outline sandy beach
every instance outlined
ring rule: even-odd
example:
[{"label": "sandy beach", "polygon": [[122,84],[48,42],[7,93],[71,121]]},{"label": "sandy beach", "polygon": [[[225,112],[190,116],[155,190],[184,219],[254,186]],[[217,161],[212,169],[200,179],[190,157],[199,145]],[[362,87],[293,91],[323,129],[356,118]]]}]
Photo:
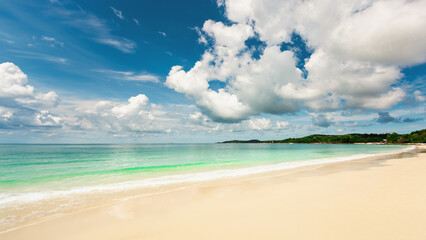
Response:
[{"label": "sandy beach", "polygon": [[426,146],[418,146],[419,152],[383,158],[372,158],[313,166],[230,179],[219,180],[183,186],[176,189],[166,189],[161,193],[117,201],[107,205],[57,217],[50,220],[34,224],[1,234],[0,239],[16,240],[27,239],[116,239],[259,239],[422,239],[426,239],[425,225],[426,221]]}]

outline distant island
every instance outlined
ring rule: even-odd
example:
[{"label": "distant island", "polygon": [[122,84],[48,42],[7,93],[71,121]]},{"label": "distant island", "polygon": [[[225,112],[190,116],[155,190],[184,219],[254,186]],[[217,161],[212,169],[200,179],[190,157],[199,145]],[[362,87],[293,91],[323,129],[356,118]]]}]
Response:
[{"label": "distant island", "polygon": [[424,130],[414,131],[409,134],[388,133],[384,134],[361,134],[357,133],[342,135],[323,135],[319,134],[311,135],[299,138],[289,138],[281,140],[271,140],[261,141],[256,139],[250,140],[235,140],[220,142],[223,143],[312,143],[335,144],[342,144],[365,143],[372,143],[393,144],[416,143],[426,143],[426,129],[422,129]]}]

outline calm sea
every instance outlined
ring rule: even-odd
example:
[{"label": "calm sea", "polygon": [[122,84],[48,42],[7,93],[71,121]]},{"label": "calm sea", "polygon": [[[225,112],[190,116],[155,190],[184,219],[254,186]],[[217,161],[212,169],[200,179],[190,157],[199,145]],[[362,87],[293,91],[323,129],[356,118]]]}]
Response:
[{"label": "calm sea", "polygon": [[361,156],[403,150],[408,146],[386,145],[359,145],[283,144],[177,144],[123,145],[14,145],[0,145],[0,232],[29,222],[83,206],[90,206],[104,200],[141,192],[145,189],[154,189],[163,186],[238,176],[335,161],[349,160]]}]

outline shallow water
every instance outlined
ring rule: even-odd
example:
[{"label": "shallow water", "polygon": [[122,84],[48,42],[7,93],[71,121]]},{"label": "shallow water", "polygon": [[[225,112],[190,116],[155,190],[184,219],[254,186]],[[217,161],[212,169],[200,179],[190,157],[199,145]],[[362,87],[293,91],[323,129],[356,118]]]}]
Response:
[{"label": "shallow water", "polygon": [[404,149],[408,146],[386,145],[368,145],[276,144],[155,144],[149,145],[0,145],[0,232],[37,218],[42,218],[72,209],[116,198],[118,193],[125,191],[130,192],[126,196],[137,193],[140,188],[156,188],[160,186],[189,182],[205,181],[220,178],[231,177],[282,169],[291,168],[330,161],[349,160],[355,156],[377,154]]}]

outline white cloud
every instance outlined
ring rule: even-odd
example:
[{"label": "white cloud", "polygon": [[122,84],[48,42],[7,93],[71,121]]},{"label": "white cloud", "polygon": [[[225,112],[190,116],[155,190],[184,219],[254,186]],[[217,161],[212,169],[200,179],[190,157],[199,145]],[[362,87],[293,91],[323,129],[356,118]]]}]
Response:
[{"label": "white cloud", "polygon": [[218,91],[215,91],[208,89],[208,84],[207,79],[200,78],[200,74],[202,76],[209,77],[205,70],[209,71],[208,62],[209,57],[207,54],[202,62],[198,62],[194,68],[187,72],[186,72],[179,66],[173,67],[169,74],[166,81],[166,85],[174,89],[179,92],[185,93],[195,99],[197,104],[202,110],[205,113],[212,118],[218,121],[233,122],[246,118],[252,114],[251,109],[240,101],[237,96],[222,89]]},{"label": "white cloud", "polygon": [[200,112],[194,112],[196,113],[189,114],[189,118],[193,124],[197,125],[191,128],[193,131],[197,131],[204,130],[208,132],[236,132],[259,131],[280,131],[289,129],[292,125],[286,121],[281,121],[277,120],[273,121],[272,119],[263,117],[259,118],[251,118],[240,122],[230,123],[222,123],[214,122],[208,117]]},{"label": "white cloud", "polygon": [[426,9],[426,1],[420,1],[386,0],[388,1],[373,1],[369,7],[343,19],[335,28],[331,34],[328,46],[332,52],[344,59],[346,56],[363,61],[374,62],[380,64],[403,65],[411,65],[426,62],[426,45],[425,41],[426,37],[426,17],[423,10]]},{"label": "white cloud", "polygon": [[242,122],[239,124],[234,125],[234,129],[237,129],[241,131],[253,130],[257,131],[269,131],[267,130],[274,131],[279,131],[288,129],[292,126],[289,122],[285,121],[277,121],[273,122],[270,118],[252,118]]},{"label": "white cloud", "polygon": [[114,13],[119,19],[123,20],[125,19],[122,13],[122,11],[118,10],[111,6],[110,8],[111,8]]},{"label": "white cloud", "polygon": [[40,53],[27,51],[14,50],[10,50],[8,51],[13,52],[19,54],[17,57],[33,59],[35,59],[52,62],[55,63],[65,64],[67,63],[67,59],[66,58],[58,57]]},{"label": "white cloud", "polygon": [[5,42],[9,44],[14,44],[15,42],[13,40],[5,39],[0,38],[0,40]]},{"label": "white cloud", "polygon": [[60,117],[52,115],[49,111],[45,110],[43,110],[38,113],[35,114],[35,122],[37,126],[61,126],[61,122],[62,120]]},{"label": "white cloud", "polygon": [[48,113],[46,109],[56,107],[59,102],[59,98],[57,94],[52,91],[45,93],[35,91],[34,87],[28,84],[28,78],[26,74],[22,72],[20,68],[11,62],[0,63],[0,113],[1,117],[0,122],[0,128],[13,128],[29,126],[53,126],[53,121],[59,121],[59,119]]},{"label": "white cloud", "polygon": [[[187,105],[172,105],[164,106],[151,103],[146,95],[142,94],[131,97],[126,101],[116,100],[89,100],[63,99],[59,105],[59,96],[54,92],[38,92],[28,82],[28,78],[14,63],[2,63],[0,67],[1,92],[0,101],[0,129],[11,129],[15,132],[37,132],[46,136],[66,136],[66,140],[71,136],[76,136],[80,138],[83,131],[89,142],[90,137],[107,136],[124,137],[159,136],[163,134],[197,134],[201,131],[208,134],[236,133],[250,131],[281,131],[289,128],[290,124],[285,121],[273,120],[264,117],[256,118],[250,118],[244,121],[237,123],[226,124],[214,122],[204,114],[197,111],[195,106]],[[229,109],[216,109],[220,116],[229,119],[228,114],[235,113],[233,100],[235,96],[225,92],[207,90],[208,97],[210,93],[214,96],[199,99],[200,103],[210,109],[215,109],[214,105],[220,106],[230,102]],[[19,91],[10,91],[10,89],[19,89]],[[216,94],[223,94],[218,98]]]},{"label": "white cloud", "polygon": [[[347,0],[336,2],[317,0],[300,1],[234,0],[217,1],[219,6],[225,6],[226,15],[233,24],[228,24],[207,20],[201,30],[196,28],[200,42],[209,46],[201,58],[190,70],[186,71],[180,66],[172,67],[166,81],[167,86],[192,98],[203,113],[215,121],[224,122],[237,122],[262,113],[280,114],[296,112],[302,109],[326,112],[349,109],[385,110],[403,100],[406,93],[402,88],[395,86],[402,76],[400,68],[425,62],[426,50],[426,34],[422,29],[426,28],[425,2],[396,0],[384,1],[361,1]],[[279,44],[290,43],[294,33],[299,34],[313,53],[305,62],[306,76],[296,64],[303,59],[298,59],[292,50],[281,51]],[[263,46],[248,47],[246,41],[250,38],[257,38],[265,42]],[[225,87],[215,90],[210,89],[210,81],[222,81]],[[327,115],[315,116],[318,125],[323,125],[319,119]],[[259,57],[252,57],[253,52],[261,53]],[[419,94],[417,98],[421,100],[423,95]]]},{"label": "white cloud", "polygon": [[280,1],[252,0],[248,1],[234,0],[226,0],[226,12],[229,19],[236,22],[245,23],[253,23],[255,30],[262,40],[270,44],[278,44],[289,41],[292,33],[296,32],[300,34],[307,40],[309,45],[315,48],[323,48],[329,53],[337,55],[341,58],[350,58],[363,61],[368,61],[380,64],[410,65],[424,62],[426,57],[426,46],[425,42],[426,34],[423,30],[426,26],[426,17],[423,10],[426,6],[425,1],[416,1],[394,0],[381,1],[367,0],[363,1],[349,0],[344,0],[336,2],[323,0],[316,0],[300,1],[296,0]]},{"label": "white cloud", "polygon": [[47,41],[55,41],[55,39],[51,37],[42,36],[41,39]]},{"label": "white cloud", "polygon": [[106,74],[109,77],[116,78],[114,79],[133,81],[148,82],[152,82],[156,83],[160,82],[159,77],[153,74],[143,73],[137,73],[130,71],[122,71],[108,70],[104,70],[100,69],[102,70],[94,70],[94,71]]},{"label": "white cloud", "polygon": [[30,97],[19,97],[15,98],[15,102],[20,104],[22,106],[36,109],[56,107],[59,101],[59,96],[53,91],[51,91],[47,93],[37,93]]},{"label": "white cloud", "polygon": [[137,46],[135,42],[131,40],[125,38],[119,37],[115,37],[108,36],[104,37],[101,37],[96,39],[96,41],[103,44],[112,46],[120,50],[125,53],[132,53],[136,47]]},{"label": "white cloud", "polygon": [[344,126],[347,127],[355,127],[359,125],[359,123],[358,122],[355,122],[351,123],[345,123]]},{"label": "white cloud", "polygon": [[122,37],[114,35],[111,28],[105,20],[100,18],[95,15],[80,8],[80,11],[76,11],[62,8],[53,8],[48,14],[52,14],[60,19],[66,24],[74,27],[78,29],[84,33],[90,38],[99,43],[113,47],[119,50],[124,53],[133,53],[138,45],[135,42],[129,39]]},{"label": "white cloud", "polygon": [[284,129],[288,129],[290,127],[290,123],[286,121],[277,121],[276,124],[276,129],[280,130]]},{"label": "white cloud", "polygon": [[9,62],[5,62],[0,64],[0,96],[3,100],[3,105],[6,100],[9,104],[13,104],[11,102],[19,104],[23,106],[34,108],[49,107],[55,107],[58,103],[59,99],[57,94],[53,91],[45,93],[35,92],[34,87],[28,84],[28,79],[26,74],[22,72],[20,68],[14,64]]},{"label": "white cloud", "polygon": [[133,18],[133,21],[138,25],[140,25],[139,20],[135,18]]},{"label": "white cloud", "polygon": [[239,51],[245,47],[244,41],[253,36],[253,31],[251,27],[247,25],[243,24],[236,24],[229,26],[224,25],[222,22],[215,22],[211,20],[207,20],[204,24],[202,30],[209,36],[213,38],[217,49],[221,47],[226,47],[228,50]]},{"label": "white cloud", "polygon": [[132,133],[141,134],[150,133],[157,134],[170,132],[173,127],[178,128],[180,119],[175,116],[170,117],[171,112],[165,111],[162,106],[154,104],[150,104],[147,95],[140,94],[128,99],[127,103],[123,103],[115,101],[92,101],[88,104],[84,102],[80,104],[73,102],[70,104],[78,111],[65,112],[68,116],[64,122],[65,126],[72,129],[83,129],[87,131],[104,131],[113,134],[128,134]]},{"label": "white cloud", "polygon": [[139,115],[139,111],[142,107],[146,106],[148,102],[148,98],[145,95],[141,94],[137,95],[137,96],[129,98],[128,102],[130,102],[128,104],[124,104],[116,106],[111,109],[112,113],[116,115],[119,119],[120,118],[138,113]]},{"label": "white cloud", "polygon": [[377,96],[372,97],[368,96],[363,96],[363,98],[357,97],[356,96],[349,98],[348,106],[351,107],[370,109],[379,110],[387,109],[391,107],[402,100],[404,99],[405,93],[402,89],[398,88],[393,88],[389,91],[384,93]]},{"label": "white cloud", "polygon": [[27,75],[22,72],[15,64],[9,62],[5,62],[0,64],[0,103],[9,106],[16,106],[17,103],[20,107],[25,107],[38,109],[44,107],[55,107],[58,103],[59,99],[57,94],[55,92],[51,91],[47,93],[43,93],[35,92],[34,87],[28,84],[28,80]]},{"label": "white cloud", "polygon": [[167,35],[165,32],[160,31],[158,33],[164,37],[168,36]]},{"label": "white cloud", "polygon": [[0,63],[0,97],[32,96],[34,92],[34,87],[30,85],[27,85],[28,80],[27,75],[22,72],[17,66],[10,62]]},{"label": "white cloud", "polygon": [[64,45],[64,43],[59,41],[52,37],[43,36],[42,35],[41,40],[49,42],[52,42],[51,46],[54,47],[54,46],[58,46],[63,47]]},{"label": "white cloud", "polygon": [[271,120],[270,119],[262,118],[255,118],[257,119],[252,119],[248,120],[248,125],[249,129],[256,130],[268,130],[272,128]]},{"label": "white cloud", "polygon": [[415,92],[414,90],[414,96],[416,103],[418,103],[422,102],[426,100],[425,96],[423,96],[423,94],[420,90],[416,90]]}]

